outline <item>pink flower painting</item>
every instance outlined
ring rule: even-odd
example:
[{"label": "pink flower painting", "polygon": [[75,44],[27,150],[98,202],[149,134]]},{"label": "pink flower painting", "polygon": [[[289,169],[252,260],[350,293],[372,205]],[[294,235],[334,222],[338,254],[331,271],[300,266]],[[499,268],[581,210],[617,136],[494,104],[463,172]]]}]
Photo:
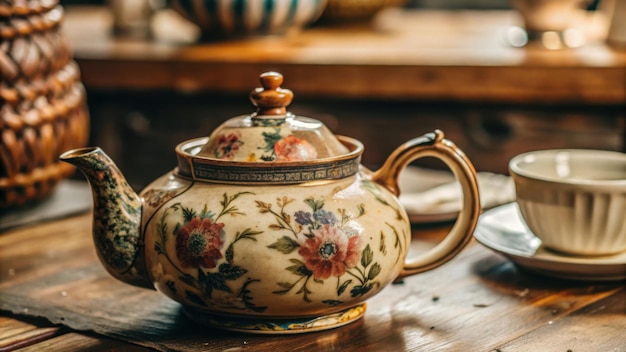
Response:
[{"label": "pink flower painting", "polygon": [[347,236],[341,229],[328,225],[324,225],[313,232],[314,236],[306,239],[297,252],[304,258],[307,269],[311,271],[316,279],[321,280],[331,277],[341,277],[347,270],[357,265],[360,257],[359,246],[360,248],[360,237],[356,236]]},{"label": "pink flower painting", "polygon": [[292,135],[289,135],[277,141],[274,145],[274,151],[276,155],[276,161],[296,161],[309,160],[317,158],[317,152],[313,145],[307,141],[296,137]]}]

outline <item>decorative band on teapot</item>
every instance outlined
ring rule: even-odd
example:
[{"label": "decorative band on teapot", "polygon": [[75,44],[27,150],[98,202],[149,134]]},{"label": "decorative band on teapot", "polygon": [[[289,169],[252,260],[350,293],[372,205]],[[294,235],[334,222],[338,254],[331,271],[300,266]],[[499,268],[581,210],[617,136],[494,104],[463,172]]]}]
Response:
[{"label": "decorative band on teapot", "polygon": [[230,183],[271,184],[293,184],[323,180],[334,180],[352,176],[359,171],[363,145],[357,140],[342,136],[337,137],[349,150],[347,154],[338,156],[313,160],[304,162],[294,162],[274,163],[229,161],[196,155],[201,148],[208,142],[208,138],[200,138],[187,141],[180,144],[176,147],[178,162],[177,174],[194,180]]}]

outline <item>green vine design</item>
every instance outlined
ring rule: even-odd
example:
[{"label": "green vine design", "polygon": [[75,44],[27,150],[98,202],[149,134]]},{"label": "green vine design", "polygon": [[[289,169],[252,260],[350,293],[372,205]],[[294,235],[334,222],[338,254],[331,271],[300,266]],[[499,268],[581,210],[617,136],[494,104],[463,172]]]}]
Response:
[{"label": "green vine design", "polygon": [[276,159],[275,144],[283,138],[280,134],[280,129],[276,128],[274,132],[261,132],[265,143],[265,148],[258,147],[265,152],[260,158],[265,161],[272,161]]},{"label": "green vine design", "polygon": [[[385,223],[386,225],[391,228],[395,238],[394,247],[395,248],[397,248],[399,253],[403,253],[405,251],[404,250],[400,234],[399,234],[397,229],[392,225],[386,222]],[[400,258],[400,256],[396,256],[396,260],[395,263],[397,263]],[[381,236],[384,236],[382,232],[381,230]],[[403,231],[403,235],[405,234]]]},{"label": "green vine design", "polygon": [[391,204],[382,196],[380,186],[376,182],[369,180],[362,180],[361,183],[364,189],[371,193],[378,202],[386,206],[391,208],[394,212],[397,220],[402,220],[403,218],[401,212],[399,208],[395,207]]}]

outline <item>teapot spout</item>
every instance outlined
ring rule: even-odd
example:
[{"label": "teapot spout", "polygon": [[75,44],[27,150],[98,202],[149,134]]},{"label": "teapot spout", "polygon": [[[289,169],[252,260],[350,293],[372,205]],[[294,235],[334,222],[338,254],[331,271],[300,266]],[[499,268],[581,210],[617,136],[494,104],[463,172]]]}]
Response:
[{"label": "teapot spout", "polygon": [[60,160],[73,164],[84,174],[91,186],[94,204],[93,215],[93,237],[98,256],[107,271],[114,277],[126,283],[147,288],[153,288],[145,269],[145,264],[143,260],[141,222],[143,203],[142,198],[133,190],[115,164],[99,147],[88,147],[70,150],[60,155]]}]

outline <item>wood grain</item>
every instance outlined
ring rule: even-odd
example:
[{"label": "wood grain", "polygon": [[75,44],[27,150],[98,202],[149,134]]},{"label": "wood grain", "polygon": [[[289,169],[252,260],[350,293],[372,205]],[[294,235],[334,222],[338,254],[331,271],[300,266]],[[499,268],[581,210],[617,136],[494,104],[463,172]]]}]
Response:
[{"label": "wood grain", "polygon": [[[31,345],[48,339],[61,333],[64,329],[54,326],[46,326],[40,327],[33,324],[17,320],[11,317],[0,316],[0,352],[11,351],[22,347]],[[40,321],[37,323],[46,325],[48,325]]]},{"label": "wood grain", "polygon": [[[486,351],[562,350],[575,344],[575,351],[596,351],[597,337],[603,337],[601,348],[621,348],[626,344],[624,302],[625,289],[623,283],[590,284],[550,279],[522,272],[507,260],[474,242],[456,258],[442,267],[389,286],[369,301],[365,318],[339,329],[301,335],[267,336],[220,331],[193,324],[183,315],[178,304],[153,291],[131,287],[109,277],[97,261],[90,238],[90,215],[85,215],[10,231],[0,236],[0,268],[0,309],[25,317],[41,316],[53,323],[72,328],[75,333],[65,333],[31,345],[30,350],[96,351],[141,350],[138,346],[164,351],[285,350],[311,351],[328,350],[355,351],[371,350]],[[415,226],[412,254],[433,245],[450,226]],[[5,342],[33,327],[18,323],[12,328],[0,330],[0,335]]]},{"label": "wood grain", "polygon": [[149,349],[134,345],[99,336],[92,336],[75,333],[67,333],[27,347],[20,349],[21,352],[60,351],[115,351],[115,350],[132,352],[139,351],[146,351]]}]

